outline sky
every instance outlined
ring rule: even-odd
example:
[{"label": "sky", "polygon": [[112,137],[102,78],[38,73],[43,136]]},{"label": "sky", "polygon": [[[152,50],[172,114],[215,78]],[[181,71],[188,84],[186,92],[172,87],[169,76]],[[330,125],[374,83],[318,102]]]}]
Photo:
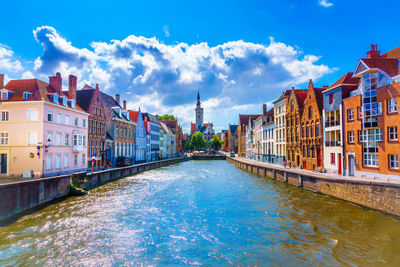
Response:
[{"label": "sky", "polygon": [[63,75],[65,87],[69,73],[78,76],[78,86],[99,84],[100,89],[112,95],[120,93],[122,99],[127,100],[129,108],[159,114],[175,114],[186,131],[190,131],[190,122],[194,122],[194,112],[196,96],[200,92],[205,122],[213,122],[217,131],[228,128],[228,124],[237,124],[239,114],[260,114],[264,103],[270,108],[283,91],[292,87],[305,88],[310,78],[316,86],[330,85],[347,72],[354,70],[359,58],[364,57],[371,44],[378,44],[378,50],[385,52],[399,46],[400,28],[397,23],[400,1],[342,0],[299,0],[193,1],[156,1],[152,0],[140,1],[69,0],[65,1],[2,0],[0,36],[0,73],[6,74],[6,80],[34,77],[46,81],[58,71]]}]

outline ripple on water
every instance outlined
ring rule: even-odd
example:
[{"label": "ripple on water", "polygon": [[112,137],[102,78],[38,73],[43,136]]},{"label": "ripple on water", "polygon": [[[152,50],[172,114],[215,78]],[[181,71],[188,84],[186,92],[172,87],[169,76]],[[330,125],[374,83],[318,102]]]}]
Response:
[{"label": "ripple on water", "polygon": [[0,230],[0,265],[80,265],[84,266],[137,265],[307,265],[313,264],[342,265],[374,265],[379,264],[398,265],[400,252],[400,222],[377,212],[369,211],[348,203],[273,181],[259,178],[238,169],[229,163],[221,161],[191,161],[146,172],[114,182],[93,190],[85,197],[73,197],[26,216]]}]

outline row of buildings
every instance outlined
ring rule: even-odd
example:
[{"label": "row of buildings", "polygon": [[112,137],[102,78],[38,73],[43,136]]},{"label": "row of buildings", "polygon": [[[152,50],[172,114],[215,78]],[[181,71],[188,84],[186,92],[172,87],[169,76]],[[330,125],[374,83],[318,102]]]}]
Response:
[{"label": "row of buildings", "polygon": [[307,89],[300,89],[292,88],[283,92],[281,96],[273,102],[273,107],[267,111],[264,104],[262,114],[250,115],[239,115],[238,125],[231,125],[223,134],[225,141],[224,150],[237,152],[239,157],[244,157],[272,163],[285,164],[310,170],[320,170],[345,175],[389,179],[398,177],[400,173],[399,166],[400,145],[398,135],[400,124],[400,116],[398,106],[398,102],[400,91],[400,47],[383,54],[377,49],[377,45],[371,45],[371,49],[367,53],[366,57],[359,59],[353,72],[346,73],[337,81],[331,85],[320,88],[316,88],[310,79]]},{"label": "row of buildings", "polygon": [[77,77],[69,75],[68,90],[63,90],[62,76],[58,73],[50,78],[48,83],[37,79],[30,79],[12,80],[4,85],[4,75],[0,73],[0,175],[6,176],[45,177],[86,170],[91,167],[99,169],[103,167],[139,163],[174,157],[183,152],[182,143],[183,136],[182,129],[177,120],[159,120],[158,116],[138,111],[128,110],[126,100],[121,103],[119,93],[114,97],[100,91],[99,86],[92,87],[87,85],[77,91]]}]

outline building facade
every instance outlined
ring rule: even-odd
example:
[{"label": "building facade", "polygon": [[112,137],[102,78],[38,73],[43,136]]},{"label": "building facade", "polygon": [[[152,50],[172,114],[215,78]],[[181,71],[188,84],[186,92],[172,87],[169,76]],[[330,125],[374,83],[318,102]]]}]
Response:
[{"label": "building facade", "polygon": [[129,115],[132,121],[136,123],[135,134],[135,163],[142,163],[146,162],[147,158],[147,135],[146,128],[144,124],[143,117],[141,113],[140,108],[139,111],[129,111]]},{"label": "building facade", "polygon": [[62,90],[62,77],[58,72],[56,76],[50,77],[49,83],[36,79],[12,80],[4,87],[4,75],[0,75],[0,161],[0,175],[6,176],[41,177],[53,176],[86,170],[87,166],[87,155],[88,113],[84,112],[80,106],[76,104],[76,93],[77,77],[69,75],[69,89],[65,94]]},{"label": "building facade", "polygon": [[261,115],[249,115],[239,114],[239,118],[237,132],[237,136],[238,156],[241,157],[246,158],[246,152],[251,150],[251,146],[249,149],[249,144],[253,143],[252,142],[250,134],[251,124],[249,127],[249,122],[251,123],[257,118]]},{"label": "building facade", "polygon": [[358,85],[359,79],[354,77],[352,71],[344,75],[337,81],[327,89],[323,91],[323,128],[324,139],[323,160],[324,167],[327,172],[339,174],[345,174],[344,166],[344,153],[345,141],[343,117],[344,111],[342,101],[349,96],[350,92],[356,89]]},{"label": "building facade", "polygon": [[227,151],[230,152],[238,153],[238,150],[237,134],[238,125],[233,125],[229,124],[227,140]]},{"label": "building facade", "polygon": [[301,164],[302,168],[309,170],[323,170],[323,137],[322,114],[323,101],[322,96],[323,88],[315,88],[311,79],[309,83],[306,97],[304,101],[302,114],[300,118],[301,120]]},{"label": "building facade", "polygon": [[291,90],[286,90],[277,100],[273,102],[274,106],[274,113],[275,135],[275,162],[279,164],[283,164],[286,159],[286,107]]},{"label": "building facade", "polygon": [[97,168],[101,168],[105,161],[106,157],[105,145],[106,137],[106,125],[105,108],[101,100],[101,95],[100,90],[98,85],[95,86],[95,88],[85,85],[82,89],[77,91],[77,103],[85,112],[89,113],[88,134],[88,164],[91,168],[94,159],[94,163]]},{"label": "building facade", "polygon": [[301,117],[303,109],[303,104],[307,94],[307,90],[297,89],[293,87],[289,96],[286,108],[286,147],[286,151],[288,166],[298,167],[301,163],[300,159],[301,155],[300,124],[301,122]]},{"label": "building facade", "polygon": [[150,153],[151,153],[150,157],[150,161],[154,161],[159,160],[160,152],[160,124],[156,116],[153,115],[149,113],[143,113],[143,115],[144,123],[147,129],[148,133],[150,133]]},{"label": "building facade", "polygon": [[275,109],[273,108],[266,113],[266,116],[262,116],[265,118],[262,127],[262,140],[263,156],[262,160],[265,162],[273,163],[277,163],[276,150],[275,151],[276,145],[276,136],[275,132],[274,113]]}]

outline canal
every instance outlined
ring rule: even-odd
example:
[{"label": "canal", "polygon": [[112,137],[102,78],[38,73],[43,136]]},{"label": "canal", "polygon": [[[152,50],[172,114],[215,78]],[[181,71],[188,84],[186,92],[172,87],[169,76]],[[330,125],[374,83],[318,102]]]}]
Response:
[{"label": "canal", "polygon": [[73,197],[23,217],[10,225],[0,227],[0,266],[32,265],[107,266],[139,264],[149,265],[257,265],[276,264],[280,265],[311,264],[341,265],[345,264],[382,265],[400,265],[400,221],[378,212],[367,210],[346,202],[281,183],[256,177],[239,169],[225,161],[189,161],[172,166],[150,171],[107,184],[91,191],[85,197]]}]

